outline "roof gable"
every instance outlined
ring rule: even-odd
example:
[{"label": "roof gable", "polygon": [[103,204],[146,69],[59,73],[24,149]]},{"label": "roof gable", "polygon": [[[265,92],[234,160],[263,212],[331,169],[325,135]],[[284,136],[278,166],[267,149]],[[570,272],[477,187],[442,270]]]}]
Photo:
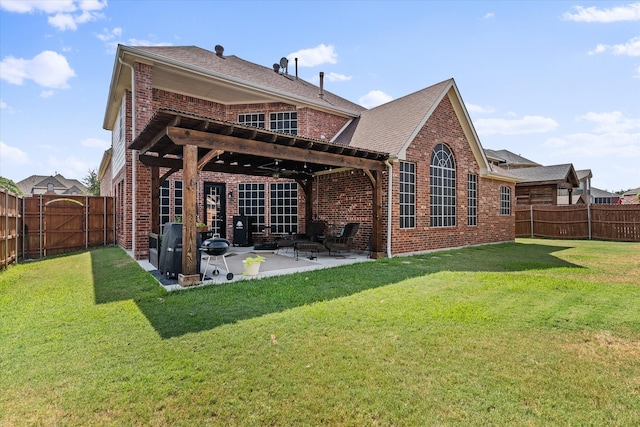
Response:
[{"label": "roof gable", "polygon": [[556,183],[560,185],[565,183],[570,184],[570,188],[576,187],[580,184],[578,178],[572,164],[559,164],[561,165],[544,166],[525,168],[511,169],[510,172],[520,178],[523,183]]},{"label": "roof gable", "polygon": [[362,112],[359,122],[349,145],[360,148],[365,148],[388,153],[402,159],[406,157],[406,151],[443,99],[448,97],[453,107],[460,124],[483,175],[501,179],[514,180],[514,177],[504,175],[491,169],[453,78],[444,81],[372,109]]}]

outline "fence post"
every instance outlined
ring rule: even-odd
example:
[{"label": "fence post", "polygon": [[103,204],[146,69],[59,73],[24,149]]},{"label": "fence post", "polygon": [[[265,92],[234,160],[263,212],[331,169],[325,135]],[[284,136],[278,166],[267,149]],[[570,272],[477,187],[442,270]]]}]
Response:
[{"label": "fence post", "polygon": [[39,231],[39,254],[41,260],[43,257],[43,244],[44,234],[43,207],[43,196],[44,195],[40,194],[39,199],[39,224],[40,222]]},{"label": "fence post", "polygon": [[106,196],[103,196],[103,246],[106,246],[107,226],[107,215],[106,208],[107,210]]},{"label": "fence post", "polygon": [[533,210],[533,205],[530,205],[530,214],[531,234],[531,238],[534,238],[534,227]]},{"label": "fence post", "polygon": [[591,216],[590,203],[587,203],[588,224],[588,239],[591,240],[592,238],[592,221]]},{"label": "fence post", "polygon": [[84,206],[85,214],[85,249],[88,249],[89,237],[89,207],[88,205],[89,201],[88,196],[85,196],[85,208]]}]

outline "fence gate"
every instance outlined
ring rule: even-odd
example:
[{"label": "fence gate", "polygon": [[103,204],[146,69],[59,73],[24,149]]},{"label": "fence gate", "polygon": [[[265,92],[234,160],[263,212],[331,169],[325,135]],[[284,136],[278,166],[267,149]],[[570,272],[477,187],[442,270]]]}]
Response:
[{"label": "fence gate", "polygon": [[68,198],[61,198],[48,201],[44,204],[43,227],[44,243],[43,247],[45,256],[83,249],[86,247],[86,224],[85,205],[80,201]]}]

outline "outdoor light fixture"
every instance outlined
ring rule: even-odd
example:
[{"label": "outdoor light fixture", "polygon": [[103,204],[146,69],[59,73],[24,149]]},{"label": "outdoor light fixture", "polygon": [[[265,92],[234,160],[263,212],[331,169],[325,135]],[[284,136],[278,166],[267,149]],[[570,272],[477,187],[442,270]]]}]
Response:
[{"label": "outdoor light fixture", "polygon": [[233,191],[229,191],[228,193],[228,197],[230,200],[233,196]]}]

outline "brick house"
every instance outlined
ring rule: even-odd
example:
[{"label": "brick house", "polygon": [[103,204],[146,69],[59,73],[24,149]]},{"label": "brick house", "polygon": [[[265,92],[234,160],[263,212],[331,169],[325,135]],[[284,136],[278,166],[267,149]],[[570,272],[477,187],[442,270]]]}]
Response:
[{"label": "brick house", "polygon": [[453,78],[369,110],[327,91],[321,73],[318,86],[298,78],[297,70],[290,75],[285,57],[270,69],[233,56],[225,56],[221,46],[213,52],[193,46],[171,47],[133,47],[120,45],[117,50],[104,120],[104,128],[112,131],[112,148],[101,170],[107,175],[117,202],[118,243],[139,258],[148,256],[148,233],[160,231],[162,224],[180,215],[184,222],[183,271],[191,272],[195,238],[189,238],[197,220],[204,222],[223,237],[232,238],[234,214],[252,217],[256,241],[265,227],[277,234],[302,233],[310,220],[321,220],[338,228],[348,222],[361,223],[355,243],[357,249],[368,250],[376,257],[495,242],[511,241],[515,239],[514,190],[518,178],[488,162]]}]

